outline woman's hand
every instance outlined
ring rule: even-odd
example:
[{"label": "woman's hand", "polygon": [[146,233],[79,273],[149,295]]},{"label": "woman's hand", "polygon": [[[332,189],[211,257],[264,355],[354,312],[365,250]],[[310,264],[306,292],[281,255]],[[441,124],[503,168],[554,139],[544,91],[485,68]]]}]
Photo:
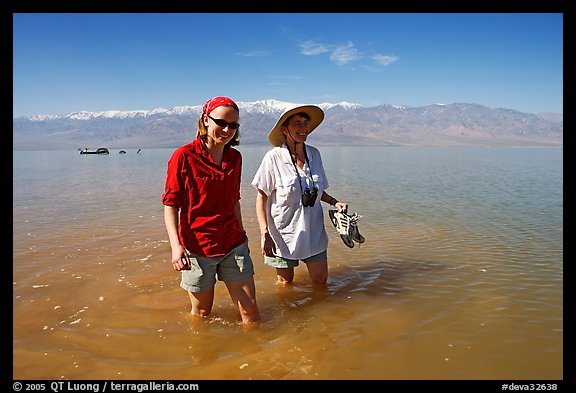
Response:
[{"label": "woman's hand", "polygon": [[335,206],[338,211],[342,213],[346,213],[347,212],[348,204],[345,202],[336,202],[334,206]]},{"label": "woman's hand", "polygon": [[273,240],[268,232],[267,232],[262,235],[261,236],[261,241],[262,255],[274,257],[276,249],[275,244]]},{"label": "woman's hand", "polygon": [[172,265],[174,270],[178,271],[185,270],[191,270],[191,263],[189,259],[188,254],[185,248],[179,244],[179,245],[172,247],[172,255],[171,259]]}]

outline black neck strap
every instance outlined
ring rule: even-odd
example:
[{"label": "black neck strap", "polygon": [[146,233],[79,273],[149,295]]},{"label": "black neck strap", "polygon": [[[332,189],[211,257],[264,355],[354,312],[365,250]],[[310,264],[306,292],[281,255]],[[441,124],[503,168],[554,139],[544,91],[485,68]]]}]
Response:
[{"label": "black neck strap", "polygon": [[[301,180],[294,155],[291,154],[288,145],[286,146],[288,150],[294,167],[298,178],[301,191],[302,192],[303,192],[303,188],[301,182]],[[308,161],[309,164],[309,162],[307,155],[306,148],[306,147],[304,143],[301,144],[303,144],[304,158],[304,167]],[[313,178],[311,178],[312,184],[315,189],[316,187]],[[311,169],[310,164],[309,166],[310,171]]]}]

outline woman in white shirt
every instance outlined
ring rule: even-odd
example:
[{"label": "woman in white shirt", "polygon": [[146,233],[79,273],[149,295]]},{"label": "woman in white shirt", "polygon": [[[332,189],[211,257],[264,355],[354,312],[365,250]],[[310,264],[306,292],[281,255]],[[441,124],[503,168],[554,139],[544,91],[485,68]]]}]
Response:
[{"label": "woman in white shirt", "polygon": [[284,284],[292,283],[294,276],[294,268],[302,261],[306,264],[312,284],[316,286],[325,286],[328,276],[327,253],[328,238],[324,226],[323,210],[319,201],[327,202],[343,213],[347,210],[347,203],[340,202],[326,192],[328,185],[320,154],[317,148],[305,144],[308,135],[323,121],[324,113],[318,106],[307,105],[295,107],[283,113],[267,137],[274,148],[266,153],[251,183],[258,191],[256,203],[256,209],[261,235],[261,246],[265,264],[276,268],[278,282]]}]

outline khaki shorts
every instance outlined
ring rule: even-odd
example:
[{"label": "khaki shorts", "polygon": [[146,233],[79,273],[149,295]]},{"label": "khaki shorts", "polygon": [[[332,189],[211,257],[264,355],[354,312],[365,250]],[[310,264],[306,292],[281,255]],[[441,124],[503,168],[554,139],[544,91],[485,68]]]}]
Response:
[{"label": "khaki shorts", "polygon": [[[270,257],[265,255],[264,260],[264,264],[277,268],[293,268],[299,266],[299,260],[291,259],[284,258],[279,256]],[[312,263],[327,260],[327,250],[320,253],[301,260],[306,263]]]},{"label": "khaki shorts", "polygon": [[211,257],[200,256],[188,253],[191,263],[191,270],[181,270],[181,282],[180,286],[184,289],[191,292],[202,292],[210,289],[216,284],[216,277],[221,281],[240,281],[250,279],[254,273],[253,265],[248,248],[248,239],[244,243],[234,249],[225,256]]}]

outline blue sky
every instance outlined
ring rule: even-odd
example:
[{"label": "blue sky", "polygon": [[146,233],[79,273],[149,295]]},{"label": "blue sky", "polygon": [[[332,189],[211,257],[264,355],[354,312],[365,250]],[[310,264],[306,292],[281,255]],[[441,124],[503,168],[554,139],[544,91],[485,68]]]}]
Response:
[{"label": "blue sky", "polygon": [[531,113],[546,112],[563,113],[563,15],[559,13],[448,13],[444,14],[336,13],[241,13],[229,14],[207,13],[170,14],[120,13],[14,13],[13,18],[13,117],[41,114],[60,115],[77,111],[140,110],[202,104],[212,96],[223,95],[245,102],[270,99],[300,103],[348,102],[371,106],[390,104],[415,107],[441,103],[473,103]]}]

